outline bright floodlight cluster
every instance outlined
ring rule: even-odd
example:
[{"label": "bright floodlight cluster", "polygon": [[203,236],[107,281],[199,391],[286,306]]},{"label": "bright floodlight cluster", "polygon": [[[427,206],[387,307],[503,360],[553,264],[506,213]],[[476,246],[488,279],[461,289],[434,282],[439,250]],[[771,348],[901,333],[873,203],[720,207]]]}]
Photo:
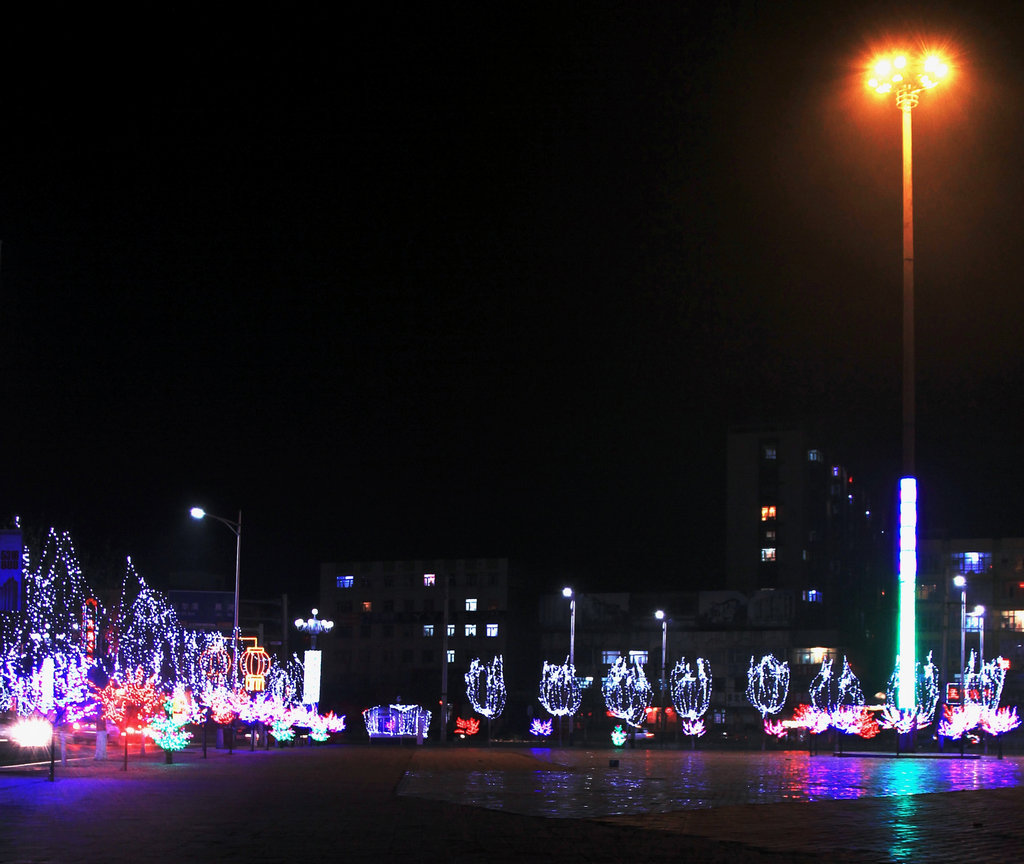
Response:
[{"label": "bright floodlight cluster", "polygon": [[878,59],[873,66],[871,75],[867,84],[878,93],[885,94],[903,89],[915,91],[934,87],[948,75],[949,67],[942,59],[934,55],[930,55],[917,59],[902,54]]}]

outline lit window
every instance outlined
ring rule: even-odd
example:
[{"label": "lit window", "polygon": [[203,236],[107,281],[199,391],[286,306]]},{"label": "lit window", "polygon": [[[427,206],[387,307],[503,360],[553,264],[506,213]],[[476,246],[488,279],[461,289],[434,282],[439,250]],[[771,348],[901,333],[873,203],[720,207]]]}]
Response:
[{"label": "lit window", "polygon": [[821,452],[816,449],[812,449],[808,451],[807,457],[809,462],[821,462]]},{"label": "lit window", "polygon": [[477,604],[478,602],[476,598],[467,598],[465,601],[465,610],[471,612],[477,611]]},{"label": "lit window", "polygon": [[363,601],[361,605],[362,605],[362,610],[364,613],[368,613],[372,612],[372,601]]},{"label": "lit window", "polygon": [[767,540],[774,541],[776,538],[776,534],[775,530],[765,530],[765,539]]},{"label": "lit window", "polygon": [[455,624],[448,624],[446,631],[448,637],[454,637],[455,633]]},{"label": "lit window", "polygon": [[487,637],[498,637],[498,624],[486,624],[486,633]]},{"label": "lit window", "polygon": [[614,664],[618,659],[620,655],[620,652],[613,650],[609,651],[602,651],[602,663],[609,665]]},{"label": "lit window", "polygon": [[1001,612],[1001,619],[1000,623],[1001,629],[1015,631],[1024,631],[1024,610],[1005,610]]},{"label": "lit window", "polygon": [[648,650],[631,650],[629,654],[631,662],[637,662],[641,664],[646,664],[648,661]]},{"label": "lit window", "polygon": [[424,574],[423,579],[423,583],[424,587],[433,587],[436,582],[436,574]]},{"label": "lit window", "polygon": [[464,630],[465,636],[470,637],[474,637],[477,635],[477,631],[476,624],[466,624]]},{"label": "lit window", "polygon": [[776,520],[777,511],[775,505],[761,506],[761,521]]},{"label": "lit window", "polygon": [[773,443],[767,443],[762,446],[762,455],[765,460],[775,460],[777,457],[777,446]]},{"label": "lit window", "polygon": [[776,561],[776,547],[765,547],[761,549],[761,562],[772,562]]},{"label": "lit window", "polygon": [[434,636],[434,624],[424,624],[423,627],[423,637],[430,637]]},{"label": "lit window", "polygon": [[354,576],[351,575],[336,576],[336,587],[340,589],[345,589],[353,587],[354,581]]},{"label": "lit window", "polygon": [[447,663],[455,663],[455,650],[450,648],[447,652]]},{"label": "lit window", "polygon": [[823,597],[821,592],[814,589],[802,591],[802,599],[807,602],[819,603],[823,602]]}]

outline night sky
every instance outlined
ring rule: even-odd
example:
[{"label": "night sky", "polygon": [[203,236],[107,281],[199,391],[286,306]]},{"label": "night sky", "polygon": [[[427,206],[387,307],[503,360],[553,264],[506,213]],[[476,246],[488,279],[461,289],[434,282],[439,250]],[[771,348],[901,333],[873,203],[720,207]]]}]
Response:
[{"label": "night sky", "polygon": [[1020,457],[1024,236],[1019,210],[1024,196],[1024,31],[1017,3],[947,4],[604,4],[555,8],[371,5],[357,11],[288,11],[234,18],[172,4],[159,20],[39,20],[7,34],[22,47],[5,60],[0,208],[4,381],[2,512],[37,530],[66,527],[97,568],[126,552],[158,588],[175,569],[233,570],[234,540],[223,526],[190,521],[190,505],[243,521],[242,592],[287,592],[313,601],[320,562],[345,558],[505,556],[552,589],[568,578],[587,589],[714,585],[724,572],[725,438],[732,423],[812,424],[889,507],[900,471],[900,116],[893,100],[871,95],[862,82],[872,52],[898,41],[947,48],[955,74],[914,110],[919,472],[923,531],[958,536],[1023,535],[1024,461]]}]

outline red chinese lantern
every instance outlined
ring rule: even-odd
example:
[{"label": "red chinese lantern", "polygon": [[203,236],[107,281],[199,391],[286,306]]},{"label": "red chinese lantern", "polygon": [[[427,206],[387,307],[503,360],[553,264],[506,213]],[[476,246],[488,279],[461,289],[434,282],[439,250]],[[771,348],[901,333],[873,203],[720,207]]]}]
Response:
[{"label": "red chinese lantern", "polygon": [[246,648],[241,659],[241,664],[245,674],[244,688],[249,691],[260,692],[265,689],[265,677],[271,666],[271,660],[265,649],[259,646]]}]

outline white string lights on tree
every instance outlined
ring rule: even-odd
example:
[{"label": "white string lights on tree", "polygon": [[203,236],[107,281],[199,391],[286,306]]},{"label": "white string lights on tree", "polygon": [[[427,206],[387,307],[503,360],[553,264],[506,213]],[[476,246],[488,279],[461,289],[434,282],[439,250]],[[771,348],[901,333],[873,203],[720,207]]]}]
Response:
[{"label": "white string lights on tree", "polygon": [[609,713],[626,721],[631,727],[640,728],[645,720],[647,709],[651,704],[653,691],[638,658],[634,657],[629,660],[620,656],[610,667],[606,678],[602,686],[602,690]]},{"label": "white string lights on tree", "polygon": [[544,662],[540,686],[539,700],[546,710],[554,716],[572,716],[578,711],[582,700],[582,693],[576,674],[574,665],[570,663],[567,658],[566,663],[561,665]]},{"label": "white string lights on tree", "polygon": [[936,668],[932,662],[932,655],[930,651],[923,666],[920,662],[915,664],[915,708],[907,712],[901,712],[897,706],[896,695],[899,682],[900,661],[897,656],[894,671],[890,677],[886,690],[886,708],[878,721],[883,728],[892,728],[899,732],[903,732],[915,726],[919,729],[925,728],[932,722],[939,699],[939,686]]},{"label": "white string lights on tree", "polygon": [[506,703],[506,690],[504,678],[502,655],[496,655],[490,664],[483,664],[478,657],[472,661],[465,677],[467,697],[475,711],[491,720],[501,715]]},{"label": "white string lights on tree", "polygon": [[790,678],[790,669],[787,661],[779,660],[772,654],[766,654],[757,663],[752,655],[748,672],[747,697],[750,702],[761,714],[763,718],[779,713],[784,706],[788,693]]},{"label": "white string lights on tree", "polygon": [[710,663],[706,659],[698,657],[693,666],[683,657],[677,662],[670,675],[670,688],[672,700],[681,720],[681,730],[685,734],[696,737],[702,736],[705,732],[703,717],[709,708],[712,691],[712,679]]},{"label": "white string lights on tree", "polygon": [[839,709],[849,707],[856,708],[865,705],[865,700],[859,679],[853,672],[848,661],[844,656],[842,672],[837,680],[832,675],[833,660],[829,658],[823,659],[821,668],[811,683],[809,690],[812,707],[831,715],[835,714]]}]

